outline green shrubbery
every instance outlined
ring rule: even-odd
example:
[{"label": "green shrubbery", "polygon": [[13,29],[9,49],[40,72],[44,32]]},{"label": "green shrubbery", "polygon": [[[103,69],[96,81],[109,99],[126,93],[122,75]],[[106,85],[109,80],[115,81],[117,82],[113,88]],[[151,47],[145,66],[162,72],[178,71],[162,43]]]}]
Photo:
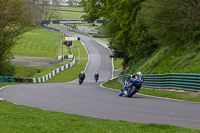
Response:
[{"label": "green shrubbery", "polygon": [[183,73],[199,73],[199,56],[198,52],[200,48],[200,18],[198,14],[200,13],[199,6],[199,2],[192,0],[184,0],[180,1],[168,0],[135,0],[127,1],[123,0],[113,1],[106,1],[90,0],[85,3],[86,7],[84,9],[86,13],[84,16],[85,19],[90,20],[98,19],[103,17],[107,22],[105,29],[106,34],[110,40],[110,46],[115,52],[115,56],[124,59],[124,66],[126,70],[126,73],[133,73],[139,70],[145,73],[176,73],[174,72]]},{"label": "green shrubbery", "polygon": [[9,60],[4,60],[0,61],[0,76],[4,75],[9,76],[13,76],[14,72],[14,66],[12,66]]},{"label": "green shrubbery", "polygon": [[17,65],[15,68],[15,77],[22,77],[24,78],[28,77],[32,77],[35,73],[40,72],[40,70],[32,67],[28,67],[23,65]]},{"label": "green shrubbery", "polygon": [[10,59],[12,55],[11,53],[11,49],[15,46],[16,42],[22,34],[31,29],[32,25],[32,16],[29,15],[29,9],[24,0],[11,0],[3,1],[1,0],[0,3],[0,75],[7,75],[12,76],[13,74],[13,68],[11,64],[10,63]]},{"label": "green shrubbery", "polygon": [[30,66],[20,65],[16,65],[14,71],[15,69],[14,76],[17,77],[21,77],[25,78],[30,77],[41,77],[46,75],[50,72],[56,69],[58,67],[52,67],[36,66]]}]

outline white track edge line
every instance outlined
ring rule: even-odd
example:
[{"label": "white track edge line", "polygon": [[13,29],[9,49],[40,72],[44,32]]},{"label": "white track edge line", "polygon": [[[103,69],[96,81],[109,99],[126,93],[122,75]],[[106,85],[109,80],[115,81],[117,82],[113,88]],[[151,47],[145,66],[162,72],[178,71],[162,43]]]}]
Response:
[{"label": "white track edge line", "polygon": [[81,39],[80,41],[84,47],[88,55],[88,59],[87,64],[84,70],[84,72],[85,72],[87,68],[90,61],[90,56],[86,46],[85,45],[82,41]]},{"label": "white track edge line", "polygon": [[[112,53],[106,44],[106,47],[105,44],[95,39],[94,38],[95,41],[107,49],[110,53],[111,55]],[[113,59],[113,57],[111,61],[112,67],[112,73],[111,76],[112,74],[111,78],[113,79],[114,71]]]},{"label": "white track edge line", "polygon": [[[181,100],[168,98],[162,97],[153,96],[144,94],[137,93],[137,95],[146,96],[147,97],[151,97],[159,99],[167,100],[174,101],[186,102],[191,103],[195,103],[200,104],[200,102],[191,101]],[[117,91],[121,91],[116,89],[104,87],[102,84],[106,82],[108,81],[106,81],[102,83],[99,85],[103,88],[110,90]]]},{"label": "white track edge line", "polygon": [[[12,85],[7,85],[2,87],[1,86],[0,91],[6,88],[7,87],[11,86]],[[1,98],[0,99],[1,100],[3,101],[5,99]]]}]

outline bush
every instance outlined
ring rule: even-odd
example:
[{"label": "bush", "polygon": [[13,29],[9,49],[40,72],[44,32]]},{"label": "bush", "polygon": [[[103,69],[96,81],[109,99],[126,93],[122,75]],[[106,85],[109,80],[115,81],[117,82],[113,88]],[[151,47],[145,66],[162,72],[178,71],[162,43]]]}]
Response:
[{"label": "bush", "polygon": [[9,60],[2,60],[4,61],[0,61],[0,76],[13,76],[14,74],[14,66],[12,66]]},{"label": "bush", "polygon": [[25,65],[18,65],[16,66],[15,67],[15,77],[23,77],[24,78],[31,77],[35,74],[41,71],[36,69],[36,68],[24,66]]}]

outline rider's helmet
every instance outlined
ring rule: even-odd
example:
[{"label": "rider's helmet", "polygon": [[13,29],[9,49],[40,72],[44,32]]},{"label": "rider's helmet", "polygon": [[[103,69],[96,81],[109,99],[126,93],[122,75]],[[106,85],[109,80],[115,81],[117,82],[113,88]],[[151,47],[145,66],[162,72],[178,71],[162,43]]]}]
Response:
[{"label": "rider's helmet", "polygon": [[142,75],[142,74],[139,70],[137,73],[138,75]]},{"label": "rider's helmet", "polygon": [[83,72],[85,71],[81,71],[81,74],[85,73]]},{"label": "rider's helmet", "polygon": [[138,76],[137,77],[142,83],[144,81],[142,73],[139,71],[138,70],[137,75],[140,75]]}]

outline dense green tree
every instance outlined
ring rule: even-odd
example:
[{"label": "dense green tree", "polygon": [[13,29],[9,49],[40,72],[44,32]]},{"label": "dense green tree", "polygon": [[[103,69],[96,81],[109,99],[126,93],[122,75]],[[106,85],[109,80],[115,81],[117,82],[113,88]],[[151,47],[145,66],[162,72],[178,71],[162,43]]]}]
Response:
[{"label": "dense green tree", "polygon": [[[140,34],[136,28],[137,27],[139,27],[137,20],[137,15],[141,8],[141,3],[145,0],[130,0],[124,1],[126,0],[122,0],[120,1],[113,1],[113,3],[108,6],[107,5],[107,10],[113,10],[109,15],[107,18],[108,20],[108,25],[106,26],[106,30],[109,37],[111,37],[111,46],[115,51],[115,55],[118,57],[124,58],[126,64],[130,59],[140,56],[141,55],[143,51],[142,51],[136,48],[143,46],[142,41],[138,42],[138,38],[136,39],[137,34]],[[140,29],[145,31],[144,27]]]},{"label": "dense green tree", "polygon": [[106,5],[105,2],[107,0],[84,0],[80,3],[84,6],[84,10],[86,13],[86,15],[83,15],[83,18],[88,21],[93,21],[102,17],[104,14],[103,14],[105,9],[104,9]]},{"label": "dense green tree", "polygon": [[[110,39],[110,46],[115,52],[115,57],[125,58],[124,59],[126,64],[130,59],[137,58],[145,55],[141,53],[145,53],[148,54],[152,45],[151,45],[154,40],[154,38],[149,36],[146,30],[146,26],[144,26],[144,23],[140,23],[137,19],[138,14],[141,9],[141,4],[145,1],[143,0],[88,0],[85,5],[86,5],[85,10],[87,14],[86,13],[85,19],[94,21],[92,20],[98,19],[102,17],[108,22],[106,26],[106,33],[107,35]],[[145,52],[143,51],[146,50]]]},{"label": "dense green tree", "polygon": [[190,41],[200,41],[200,0],[85,0],[85,7],[86,15],[83,17],[87,20],[94,20],[104,18],[107,22],[105,30],[107,35],[110,39],[110,46],[115,52],[115,56],[119,57],[124,59],[124,64],[126,64],[131,60],[137,61],[142,58],[150,56],[154,52],[161,46],[172,45],[178,46],[179,45],[186,45]]},{"label": "dense green tree", "polygon": [[25,1],[23,0],[0,0],[0,70],[0,75],[9,74],[11,75],[11,73],[7,73],[8,71],[11,72],[10,64],[9,63],[11,56],[11,49],[16,43],[17,38],[18,40],[19,35],[23,34],[25,32],[32,26],[32,22],[30,17],[27,13],[26,10]]},{"label": "dense green tree", "polygon": [[148,27],[148,32],[157,39],[159,44],[166,45],[177,45],[184,44],[191,40],[193,35],[199,36],[200,16],[200,1],[198,0],[161,0],[147,0],[144,4],[140,16]]}]

